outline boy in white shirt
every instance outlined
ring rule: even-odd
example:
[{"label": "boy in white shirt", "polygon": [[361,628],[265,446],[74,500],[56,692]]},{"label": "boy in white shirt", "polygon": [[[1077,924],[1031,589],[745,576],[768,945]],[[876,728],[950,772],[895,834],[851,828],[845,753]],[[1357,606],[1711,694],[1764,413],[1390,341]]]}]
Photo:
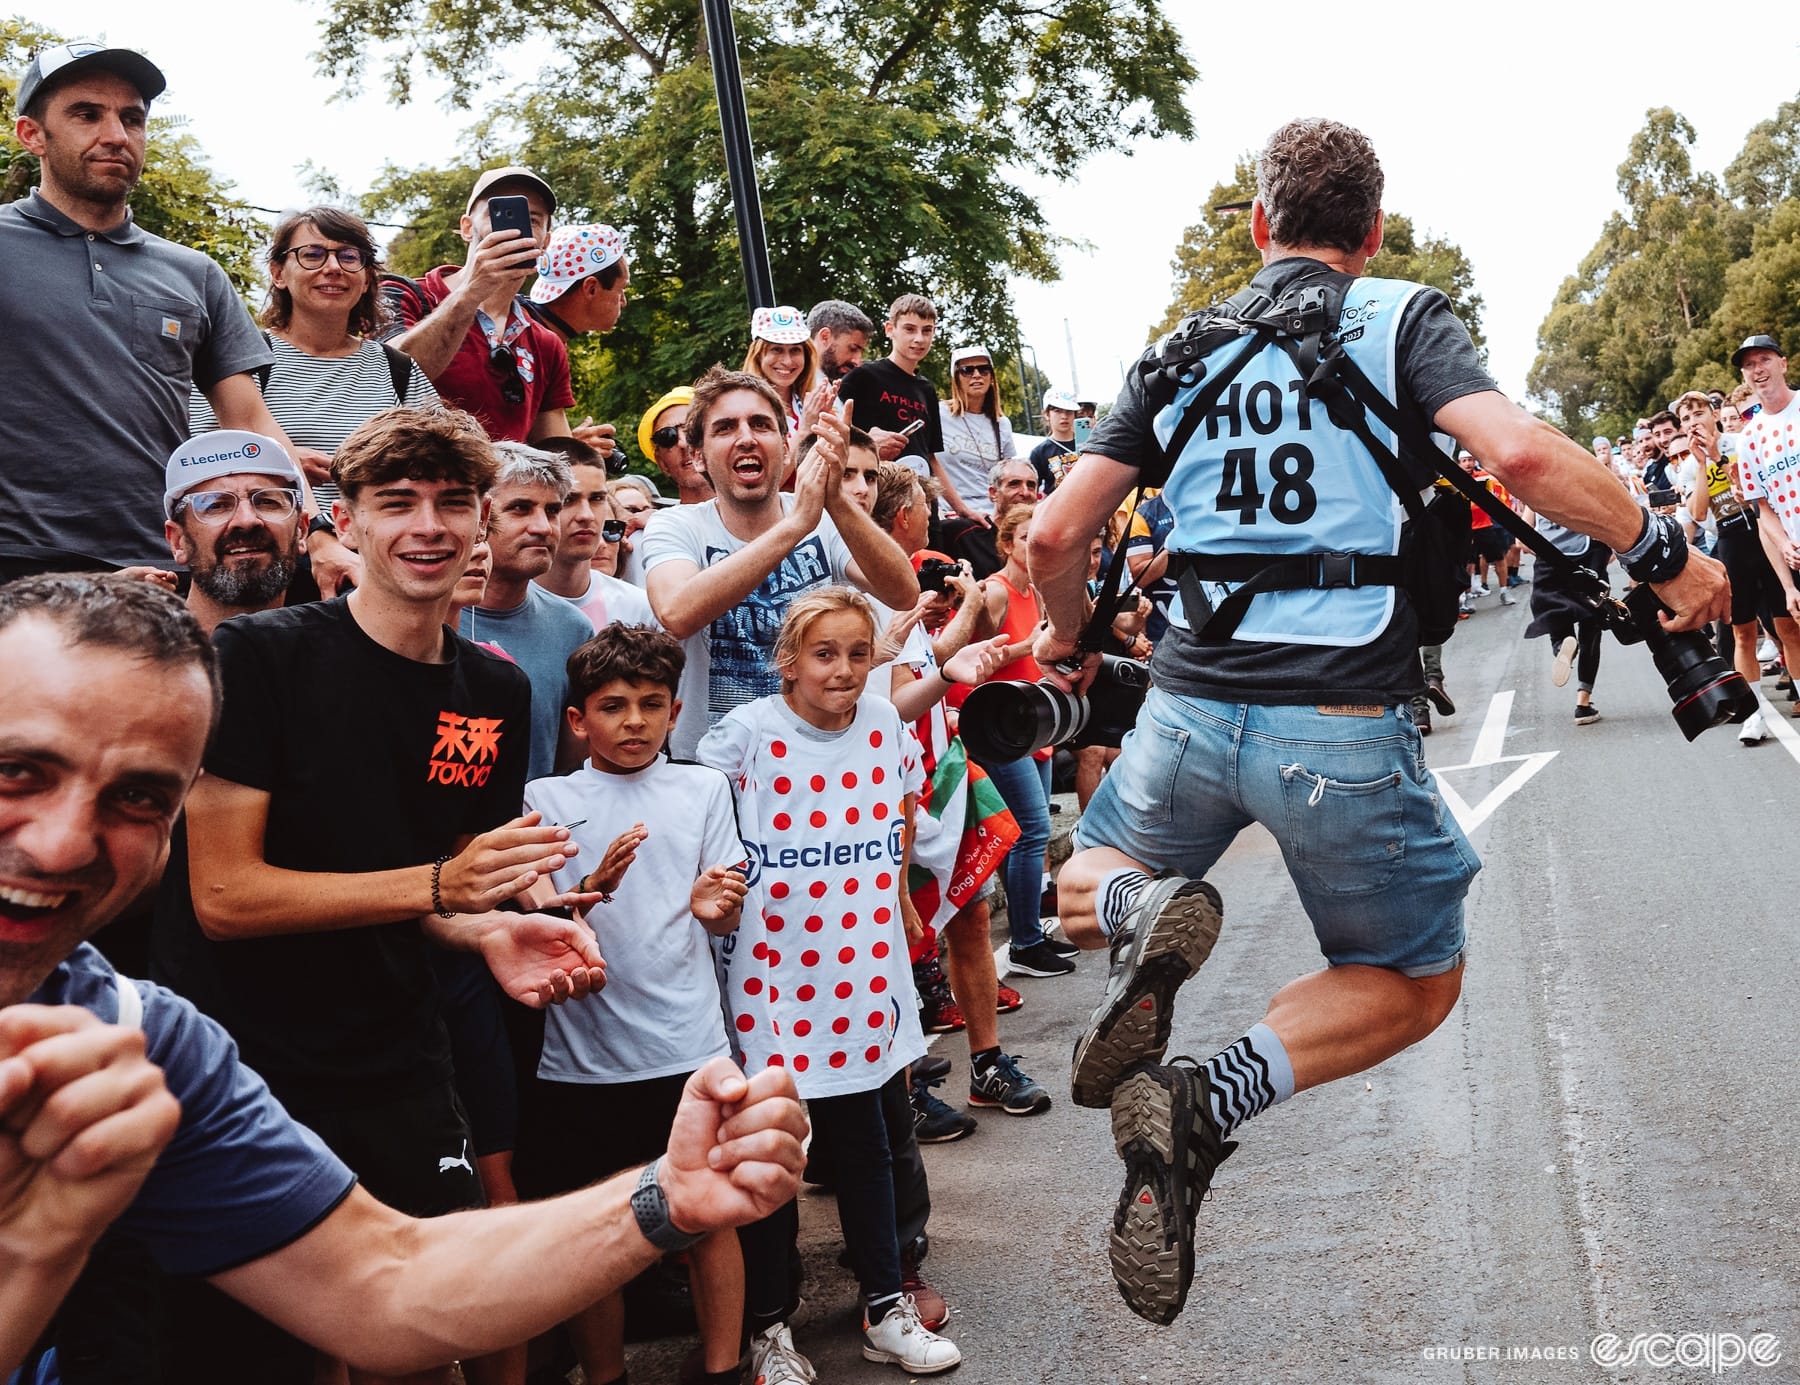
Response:
[{"label": "boy in white shirt", "polygon": [[[569,660],[569,727],[590,749],[589,763],[568,776],[537,779],[525,788],[528,808],[568,828],[582,854],[559,874],[532,887],[549,899],[563,875],[606,897],[587,916],[607,965],[605,988],[547,1021],[537,1083],[527,1097],[517,1157],[518,1182],[529,1197],[578,1188],[643,1159],[636,1151],[666,1138],[688,1074],[729,1051],[710,939],[736,930],[746,887],[731,787],[719,771],[664,759],[661,752],[681,705],[676,697],[685,658],[679,642],[659,630],[615,623],[581,646]],[[743,1264],[734,1231],[704,1237],[688,1253],[708,1385],[736,1385],[744,1295]],[[588,1380],[607,1385],[625,1378],[623,1300],[613,1295],[568,1323]]]}]

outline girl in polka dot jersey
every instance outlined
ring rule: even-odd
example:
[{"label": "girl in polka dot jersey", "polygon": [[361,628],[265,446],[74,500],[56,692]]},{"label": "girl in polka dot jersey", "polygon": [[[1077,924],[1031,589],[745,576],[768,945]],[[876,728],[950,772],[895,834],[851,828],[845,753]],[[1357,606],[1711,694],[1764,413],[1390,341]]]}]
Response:
[{"label": "girl in polka dot jersey", "polygon": [[[785,1065],[810,1108],[815,1166],[830,1168],[845,1241],[866,1305],[864,1355],[918,1373],[947,1369],[961,1360],[956,1345],[924,1328],[910,1297],[903,1297],[888,1132],[911,1124],[905,1069],[925,1053],[907,955],[908,927],[918,924],[904,893],[913,805],[924,780],[917,743],[888,700],[863,696],[878,642],[875,614],[865,599],[849,588],[829,587],[791,605],[772,653],[784,690],[733,710],[705,736],[697,758],[725,773],[733,785],[752,887],[739,930],[726,943],[723,974],[734,1039],[747,1070]],[[746,1275],[758,1275],[753,1237],[745,1237]],[[785,1262],[769,1269],[785,1278]]]}]

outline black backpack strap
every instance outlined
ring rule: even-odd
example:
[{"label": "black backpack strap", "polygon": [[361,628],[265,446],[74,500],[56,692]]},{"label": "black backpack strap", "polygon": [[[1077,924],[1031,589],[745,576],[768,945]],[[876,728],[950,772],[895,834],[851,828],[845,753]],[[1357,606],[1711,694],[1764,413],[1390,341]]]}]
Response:
[{"label": "black backpack strap", "polygon": [[[252,372],[257,380],[259,393],[265,394],[272,374],[273,365],[272,361],[258,367]],[[261,334],[267,346],[273,351],[273,340],[268,330],[263,330]]]},{"label": "black backpack strap", "polygon": [[[1273,592],[1403,585],[1404,561],[1400,556],[1344,552],[1317,552],[1290,555],[1173,553],[1169,565],[1181,591],[1184,614],[1208,611],[1207,619],[1196,628],[1189,614],[1189,625],[1199,640],[1222,641],[1232,638],[1255,596]],[[1240,583],[1215,608],[1199,584],[1207,581]]]},{"label": "black backpack strap", "polygon": [[379,277],[379,287],[384,297],[391,303],[397,305],[404,304],[412,310],[416,319],[421,321],[432,312],[433,306],[420,284],[409,277],[384,271]]},{"label": "black backpack strap", "polygon": [[393,390],[397,402],[403,406],[406,402],[413,364],[412,358],[401,352],[387,343],[382,341],[381,346],[386,356]]}]

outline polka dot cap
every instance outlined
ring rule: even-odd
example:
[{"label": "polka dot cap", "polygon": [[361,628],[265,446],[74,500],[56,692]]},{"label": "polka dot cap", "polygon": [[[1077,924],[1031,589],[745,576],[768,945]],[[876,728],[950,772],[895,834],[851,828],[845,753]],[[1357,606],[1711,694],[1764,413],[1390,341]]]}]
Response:
[{"label": "polka dot cap", "polygon": [[537,260],[537,279],[530,292],[531,301],[541,303],[552,303],[576,283],[611,266],[626,255],[626,241],[621,232],[607,225],[567,226],[554,230]]}]

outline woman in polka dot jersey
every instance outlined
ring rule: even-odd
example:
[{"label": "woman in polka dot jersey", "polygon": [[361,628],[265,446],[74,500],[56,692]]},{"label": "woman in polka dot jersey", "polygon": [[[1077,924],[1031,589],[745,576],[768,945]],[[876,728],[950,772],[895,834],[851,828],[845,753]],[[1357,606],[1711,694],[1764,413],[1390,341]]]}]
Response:
[{"label": "woman in polka dot jersey", "polygon": [[[891,1172],[890,1130],[911,1125],[905,1069],[925,1053],[907,957],[908,928],[918,924],[904,893],[913,805],[924,778],[917,743],[888,700],[863,694],[879,642],[875,614],[863,597],[849,588],[832,587],[807,595],[789,607],[773,652],[784,690],[735,709],[706,734],[697,758],[725,773],[733,785],[752,887],[739,930],[726,944],[724,971],[734,1041],[748,1070],[785,1065],[810,1108],[815,1164],[830,1169],[846,1245],[865,1300],[864,1355],[918,1374],[947,1369],[962,1359],[956,1345],[923,1327],[910,1296],[903,1296]],[[751,1238],[745,1238],[747,1276],[758,1276]],[[768,1272],[785,1278],[785,1258]]]}]

